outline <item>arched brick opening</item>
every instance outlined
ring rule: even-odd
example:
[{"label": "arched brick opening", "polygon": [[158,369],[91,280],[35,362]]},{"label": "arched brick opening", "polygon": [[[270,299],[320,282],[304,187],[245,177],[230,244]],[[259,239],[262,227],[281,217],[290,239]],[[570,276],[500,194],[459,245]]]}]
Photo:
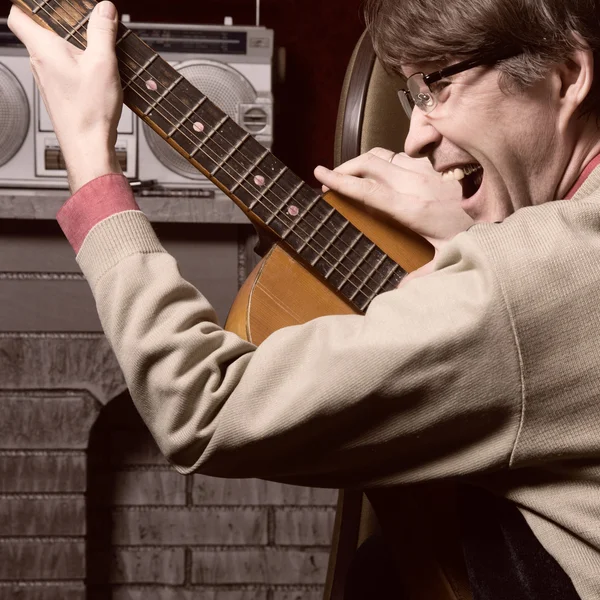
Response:
[{"label": "arched brick opening", "polygon": [[199,475],[183,476],[173,470],[162,456],[136,411],[127,392],[107,403],[91,430],[88,454],[87,503],[88,536],[87,541],[88,600],[298,600],[318,600],[322,597],[337,492],[277,484],[256,480],[227,480]]}]

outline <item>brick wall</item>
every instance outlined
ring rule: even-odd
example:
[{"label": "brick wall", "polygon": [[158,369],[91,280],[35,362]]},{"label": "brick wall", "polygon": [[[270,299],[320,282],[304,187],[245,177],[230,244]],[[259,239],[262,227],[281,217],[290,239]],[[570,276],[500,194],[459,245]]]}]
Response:
[{"label": "brick wall", "polygon": [[85,598],[84,580],[86,572],[85,544],[86,526],[86,493],[87,449],[90,430],[100,411],[100,405],[88,394],[66,393],[47,394],[20,392],[0,394],[0,492],[0,599],[5,600],[80,600]]},{"label": "brick wall", "polygon": [[172,600],[316,600],[322,598],[337,492],[330,490],[310,489],[255,480],[228,480],[197,475],[185,477],[170,469],[125,394],[102,408],[90,395],[73,393],[42,394],[19,392],[0,396],[0,409],[5,417],[0,424],[0,599],[5,600]]},{"label": "brick wall", "polygon": [[162,457],[126,395],[108,405],[92,432],[90,446],[90,581],[99,598],[105,598],[107,583],[112,589],[112,597],[119,600],[161,600],[203,598],[210,600],[287,600],[320,598],[325,578],[337,495],[335,491],[304,488],[255,480],[229,480],[197,475],[185,477],[173,471]]}]

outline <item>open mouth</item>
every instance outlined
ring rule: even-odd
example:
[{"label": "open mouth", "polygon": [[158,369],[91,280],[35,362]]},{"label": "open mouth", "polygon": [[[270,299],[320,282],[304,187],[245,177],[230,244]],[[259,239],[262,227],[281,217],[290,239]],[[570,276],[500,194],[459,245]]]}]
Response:
[{"label": "open mouth", "polygon": [[464,199],[468,199],[475,195],[480,188],[483,180],[484,171],[482,166],[477,164],[473,164],[465,167],[464,169],[464,178],[460,180],[462,186]]}]

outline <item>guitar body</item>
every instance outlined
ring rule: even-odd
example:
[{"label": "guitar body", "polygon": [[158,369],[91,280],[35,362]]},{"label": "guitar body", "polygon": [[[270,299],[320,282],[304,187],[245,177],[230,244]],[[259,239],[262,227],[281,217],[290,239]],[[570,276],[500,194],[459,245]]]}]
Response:
[{"label": "guitar body", "polygon": [[234,332],[244,339],[258,345],[272,333],[280,328],[304,323],[318,317],[333,314],[354,314],[353,310],[323,283],[316,278],[279,244],[275,244],[250,275],[238,294],[231,308],[225,327],[229,331]]},{"label": "guitar body", "polygon": [[[345,301],[292,254],[282,244],[276,243],[255,269],[241,289],[231,309],[225,328],[258,345],[269,335],[282,327],[304,323],[321,316],[336,314],[355,314],[359,312]],[[421,237],[406,229],[399,229],[398,225],[359,210],[354,202],[328,191],[324,199],[408,272],[415,270],[433,258],[433,248]]]}]

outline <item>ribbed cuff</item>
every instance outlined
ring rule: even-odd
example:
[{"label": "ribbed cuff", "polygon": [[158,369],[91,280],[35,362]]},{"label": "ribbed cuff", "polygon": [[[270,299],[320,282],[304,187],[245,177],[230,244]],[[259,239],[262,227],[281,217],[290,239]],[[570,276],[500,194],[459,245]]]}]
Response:
[{"label": "ribbed cuff", "polygon": [[157,237],[150,222],[142,212],[129,210],[114,214],[95,225],[85,239],[76,259],[93,291],[97,281],[108,271],[121,261],[133,255],[161,253],[166,252]]},{"label": "ribbed cuff", "polygon": [[120,174],[107,174],[90,181],[74,194],[63,206],[57,214],[57,221],[74,250],[78,253],[87,235],[94,226],[103,220],[120,212],[132,210],[140,210],[126,177]]}]

